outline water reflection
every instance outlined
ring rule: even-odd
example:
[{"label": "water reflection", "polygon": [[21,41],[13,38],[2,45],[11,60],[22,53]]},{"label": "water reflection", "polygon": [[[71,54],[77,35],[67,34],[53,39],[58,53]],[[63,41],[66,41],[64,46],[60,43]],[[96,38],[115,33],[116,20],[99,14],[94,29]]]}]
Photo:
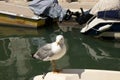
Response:
[{"label": "water reflection", "polygon": [[[120,63],[120,58],[118,53],[120,52],[115,53],[114,50],[118,50],[116,49],[115,49],[111,51],[112,50],[107,50],[107,52],[104,48],[100,48],[100,46],[92,47],[94,45],[88,45],[90,44],[83,43],[83,44],[85,47],[88,54],[89,55],[91,56],[91,60],[92,59],[98,63],[100,68],[103,69],[117,70],[120,70],[120,65],[119,61]],[[118,54],[116,55],[114,57],[114,54]]]},{"label": "water reflection", "polygon": [[[118,41],[108,41],[96,39],[85,35],[80,34],[79,30],[80,28],[69,27],[72,26],[74,26],[73,25],[58,27],[58,25],[55,25],[55,27],[52,27],[48,28],[48,27],[40,29],[40,30],[31,29],[17,28],[15,29],[14,27],[14,31],[12,30],[13,28],[0,28],[0,52],[0,80],[28,80],[34,76],[51,70],[51,66],[49,62],[43,62],[39,60],[36,60],[31,57],[31,54],[35,53],[39,47],[40,47],[47,43],[52,42],[55,40],[56,35],[60,34],[64,35],[65,39],[68,49],[67,53],[64,57],[57,61],[57,67],[60,68],[88,68],[101,69],[120,70],[120,53],[119,55],[120,49],[120,42]],[[5,31],[8,30],[8,32]]]},{"label": "water reflection", "polygon": [[[31,51],[29,47],[30,47],[28,40],[28,39],[21,38],[17,37],[13,38],[12,37],[6,40],[9,40],[9,43],[7,44],[8,46],[9,51],[10,49],[10,56],[9,58],[5,60],[1,60],[0,62],[0,66],[4,66],[3,68],[7,67],[6,68],[6,69],[0,71],[4,71],[4,75],[9,76],[5,78],[8,78],[4,80],[12,79],[10,80],[14,79],[19,80],[23,80],[25,79],[25,75],[28,74],[31,69],[30,62]],[[18,76],[16,77],[16,79],[14,75]],[[4,77],[6,76],[2,76],[0,77]]]},{"label": "water reflection", "polygon": [[98,40],[94,40],[94,43],[92,40],[90,44],[90,42],[84,43],[83,41],[82,45],[84,45],[89,54],[96,60],[104,58],[109,59],[120,59],[120,57],[118,53],[119,53],[119,51],[120,47],[117,45],[120,45],[120,43],[116,42],[110,43],[112,42],[105,42],[101,43],[100,40],[98,43]]},{"label": "water reflection", "polygon": [[[102,69],[119,70],[120,70],[120,53],[119,55],[120,49],[120,43],[119,41],[115,41],[96,39],[92,37],[80,34],[78,29],[72,28],[71,30],[73,31],[70,31],[68,27],[61,27],[61,31],[62,29],[65,33],[64,34],[68,39],[69,47],[69,51],[68,51],[70,59],[70,67],[75,68],[87,68]],[[78,63],[75,63],[76,62]]]},{"label": "water reflection", "polygon": [[[38,60],[34,60],[31,55],[40,47],[47,43],[52,42],[54,41],[57,34],[61,34],[62,33],[54,30],[55,29],[50,30],[48,29],[34,30],[26,31],[29,33],[21,34],[18,32],[21,31],[25,32],[26,30],[21,29],[17,28],[15,32],[17,33],[13,33],[5,35],[1,32],[0,44],[2,45],[0,48],[1,53],[0,60],[0,80],[27,80],[34,76],[34,75],[39,74],[40,74],[46,71],[50,71],[51,69],[51,67],[48,62],[43,62]],[[69,65],[69,58],[70,57],[66,56],[64,58],[59,61],[57,61],[58,65],[58,68],[65,67]],[[32,34],[31,31],[36,33],[34,34]],[[62,64],[63,62],[67,65]],[[42,34],[41,31],[44,31]],[[38,32],[37,34],[36,31]]]},{"label": "water reflection", "polygon": [[120,70],[120,65],[119,67],[120,63],[119,65],[120,60],[120,56],[119,53],[120,49],[118,45],[117,47],[116,44],[119,45],[120,43],[120,42],[114,41],[105,41],[95,40],[91,39],[93,40],[89,42],[87,41],[86,43],[82,43],[86,49],[87,54],[90,55],[93,60],[99,63],[99,67],[100,65],[103,69],[107,69]]}]

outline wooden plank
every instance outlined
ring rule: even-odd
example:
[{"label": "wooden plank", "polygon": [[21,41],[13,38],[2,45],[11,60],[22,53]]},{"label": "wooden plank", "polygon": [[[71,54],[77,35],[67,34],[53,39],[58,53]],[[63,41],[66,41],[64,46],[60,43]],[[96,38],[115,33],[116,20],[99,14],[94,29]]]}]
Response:
[{"label": "wooden plank", "polygon": [[31,27],[36,28],[44,25],[45,23],[45,19],[41,19],[37,20],[27,19],[14,16],[8,15],[0,15],[0,23],[13,25],[17,25],[27,27]]}]

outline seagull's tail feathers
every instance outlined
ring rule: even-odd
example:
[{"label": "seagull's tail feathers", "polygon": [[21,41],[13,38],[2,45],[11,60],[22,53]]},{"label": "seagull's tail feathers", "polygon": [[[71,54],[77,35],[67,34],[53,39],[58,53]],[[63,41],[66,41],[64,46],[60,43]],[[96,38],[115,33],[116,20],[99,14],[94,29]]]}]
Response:
[{"label": "seagull's tail feathers", "polygon": [[35,59],[43,60],[41,57],[36,54],[34,54],[31,56]]},{"label": "seagull's tail feathers", "polygon": [[34,54],[32,54],[32,58],[36,59],[34,56]]}]

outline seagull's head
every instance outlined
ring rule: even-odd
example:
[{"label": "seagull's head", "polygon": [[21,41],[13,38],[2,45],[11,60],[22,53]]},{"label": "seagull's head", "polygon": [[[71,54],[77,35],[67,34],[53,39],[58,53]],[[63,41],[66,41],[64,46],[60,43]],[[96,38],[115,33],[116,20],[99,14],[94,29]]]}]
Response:
[{"label": "seagull's head", "polygon": [[56,42],[58,45],[63,44],[64,44],[64,37],[62,35],[58,35],[56,38]]}]

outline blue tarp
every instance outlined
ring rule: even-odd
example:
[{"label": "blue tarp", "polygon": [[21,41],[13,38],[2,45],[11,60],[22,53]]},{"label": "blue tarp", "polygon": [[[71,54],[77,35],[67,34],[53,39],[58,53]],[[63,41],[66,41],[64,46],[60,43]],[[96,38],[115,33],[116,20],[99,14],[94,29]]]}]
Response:
[{"label": "blue tarp", "polygon": [[99,11],[97,17],[98,15],[98,18],[111,19],[120,19],[120,10],[111,10],[107,11]]},{"label": "blue tarp", "polygon": [[[65,11],[58,3],[58,0],[34,0],[30,2],[29,1],[29,6],[32,11],[33,9],[33,11],[36,15],[40,15],[45,13],[46,15],[50,17],[53,18],[59,18],[59,21],[63,21],[62,20],[66,13],[66,9]],[[47,13],[48,14],[46,14],[46,13]]]}]

